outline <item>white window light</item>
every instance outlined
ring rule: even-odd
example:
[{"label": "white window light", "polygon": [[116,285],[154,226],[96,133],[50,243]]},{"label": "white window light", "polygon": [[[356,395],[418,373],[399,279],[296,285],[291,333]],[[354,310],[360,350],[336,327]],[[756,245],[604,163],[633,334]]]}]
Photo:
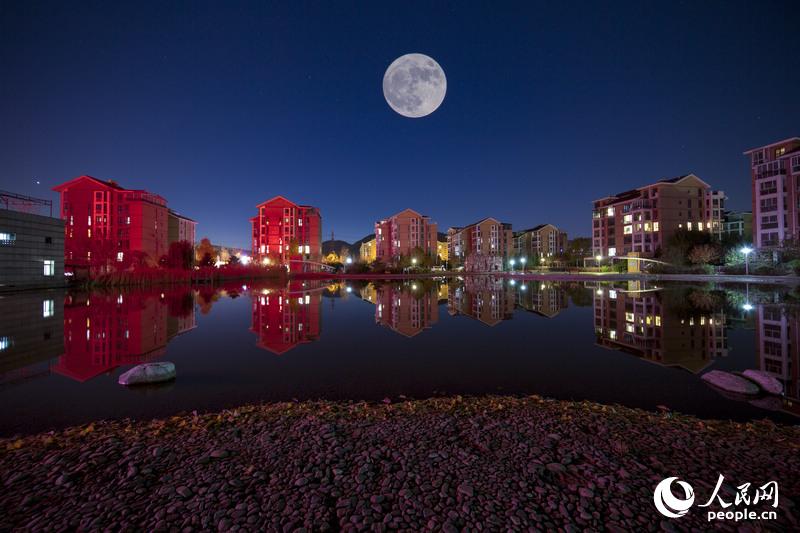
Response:
[{"label": "white window light", "polygon": [[46,318],[54,316],[54,300],[50,299],[43,301],[43,317]]},{"label": "white window light", "polygon": [[55,272],[55,264],[54,260],[44,260],[43,263],[43,272],[44,276],[54,276]]},{"label": "white window light", "polygon": [[0,245],[9,245],[13,244],[16,240],[16,234],[8,232],[0,232]]}]

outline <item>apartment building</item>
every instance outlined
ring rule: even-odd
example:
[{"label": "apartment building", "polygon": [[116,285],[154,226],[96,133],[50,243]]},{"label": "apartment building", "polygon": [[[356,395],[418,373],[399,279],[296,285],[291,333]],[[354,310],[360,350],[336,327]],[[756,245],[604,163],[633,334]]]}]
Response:
[{"label": "apartment building", "polygon": [[710,232],[716,236],[721,234],[725,195],[720,191],[712,191],[711,186],[692,173],[674,178],[661,180],[652,184],[594,201],[592,216],[592,256],[610,257],[634,254],[643,257],[651,257],[668,242],[671,236],[679,229]]},{"label": "apartment building", "polygon": [[375,222],[376,254],[376,259],[384,263],[393,263],[399,261],[401,257],[408,257],[420,251],[427,256],[436,258],[437,246],[438,225],[427,216],[421,214],[411,209],[406,209],[388,218]]},{"label": "apartment building", "polygon": [[388,284],[378,286],[375,290],[375,322],[409,338],[415,336],[424,330],[430,328],[438,322],[438,298],[435,288],[427,289],[413,285],[400,286]]},{"label": "apartment building", "polygon": [[360,245],[359,256],[360,260],[365,263],[373,263],[376,259],[376,240],[377,239],[373,238],[369,240],[364,242]]},{"label": "apartment building", "polygon": [[477,272],[484,272],[503,271],[514,252],[514,237],[511,223],[504,223],[495,218],[489,217],[464,227],[453,227],[448,229],[448,255],[450,260],[454,265],[463,266],[466,271]]},{"label": "apartment building", "polygon": [[800,236],[800,137],[794,137],[743,152],[750,157],[751,169],[753,228],[753,243],[758,248],[779,248],[785,240],[797,241]]},{"label": "apartment building", "polygon": [[735,212],[730,211],[724,213],[723,232],[724,236],[740,238],[749,243],[753,236],[753,215],[751,211]]},{"label": "apartment building", "polygon": [[800,413],[800,320],[791,313],[787,313],[784,307],[780,305],[759,305],[755,314],[756,324],[756,347],[757,359],[755,367],[770,374],[783,384],[785,396],[780,400],[781,408],[796,415]]},{"label": "apartment building", "polygon": [[519,258],[524,257],[531,261],[536,258],[552,257],[561,254],[565,251],[567,244],[567,234],[551,224],[542,224],[537,226],[514,233],[514,255]]},{"label": "apartment building", "polygon": [[277,196],[258,205],[256,216],[251,218],[252,236],[252,257],[257,263],[265,265],[284,265],[291,271],[296,270],[308,271],[317,269],[314,264],[322,261],[322,221],[319,209],[315,207],[297,204],[281,196]]},{"label": "apartment building", "polygon": [[73,273],[77,270],[106,271],[113,267],[125,267],[135,262],[156,265],[161,257],[166,254],[169,246],[167,201],[159,195],[143,190],[126,189],[112,180],[105,181],[84,175],[52,188],[60,194],[61,216],[65,223],[65,270]]},{"label": "apartment building", "polygon": [[448,313],[452,316],[466,316],[477,320],[491,327],[495,326],[506,320],[513,319],[515,300],[513,287],[504,284],[503,279],[490,276],[467,276],[462,284],[449,291],[447,296],[448,302]]},{"label": "apartment building", "polygon": [[196,242],[196,222],[193,220],[170,209],[168,212],[168,241],[170,244],[174,242],[185,241],[194,246]]},{"label": "apartment building", "polygon": [[307,282],[292,280],[284,290],[264,289],[251,291],[252,305],[252,320],[251,331],[257,335],[257,346],[276,355],[282,355],[299,345],[313,342],[319,339],[321,332],[321,313],[322,293],[319,282]]}]

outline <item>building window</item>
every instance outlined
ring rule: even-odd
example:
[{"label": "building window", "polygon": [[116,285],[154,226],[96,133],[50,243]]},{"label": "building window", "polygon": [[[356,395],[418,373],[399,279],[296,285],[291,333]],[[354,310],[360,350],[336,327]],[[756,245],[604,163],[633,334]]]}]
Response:
[{"label": "building window", "polygon": [[45,243],[48,244],[52,244],[52,237],[48,237],[50,236],[46,237],[45,238]]},{"label": "building window", "polygon": [[51,299],[43,301],[43,317],[46,318],[54,316],[54,300]]},{"label": "building window", "polygon": [[632,226],[630,225],[625,225],[623,229],[624,234],[632,234]]},{"label": "building window", "polygon": [[12,245],[16,240],[16,234],[14,233],[0,232],[0,245]]},{"label": "building window", "polygon": [[10,337],[4,336],[0,338],[0,351],[2,351],[8,349],[11,345],[11,341]]},{"label": "building window", "polygon": [[613,217],[615,212],[614,207],[608,207],[607,210],[607,216],[609,217]]},{"label": "building window", "polygon": [[614,247],[612,247],[608,249],[608,253],[609,257],[613,257],[616,256],[616,248]]},{"label": "building window", "polygon": [[117,262],[122,262],[124,258],[124,253],[122,252],[118,252],[116,258]]},{"label": "building window", "polygon": [[43,265],[43,272],[44,276],[54,276],[55,272],[55,264],[54,260],[44,260]]}]

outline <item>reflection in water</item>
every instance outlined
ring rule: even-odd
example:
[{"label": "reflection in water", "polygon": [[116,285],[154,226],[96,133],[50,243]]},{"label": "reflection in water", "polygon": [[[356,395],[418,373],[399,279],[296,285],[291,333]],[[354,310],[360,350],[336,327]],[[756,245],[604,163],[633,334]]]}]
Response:
[{"label": "reflection in water", "polygon": [[[800,415],[800,318],[788,289],[741,290],[674,285],[663,288],[642,283],[588,284],[510,280],[486,276],[467,279],[331,283],[291,281],[287,286],[229,286],[90,293],[30,292],[0,296],[0,395],[0,400],[31,409],[21,420],[48,414],[63,393],[88,417],[88,404],[103,404],[106,397],[124,403],[133,397],[110,380],[93,379],[122,367],[166,357],[180,365],[180,380],[171,388],[140,390],[135,405],[150,413],[165,403],[147,404],[150,395],[182,401],[183,410],[204,402],[209,409],[228,401],[260,401],[303,396],[360,399],[366,387],[379,399],[391,392],[424,395],[442,391],[477,394],[502,390],[624,403],[648,407],[663,404],[689,412],[742,418],[769,415],[769,410]],[[784,384],[786,396],[731,401],[705,385],[698,377],[711,368],[736,372],[752,368],[769,372]],[[263,350],[283,354],[303,344],[302,357],[276,358],[252,357]],[[394,342],[372,326],[379,325],[415,342],[412,351],[405,342]],[[172,338],[196,327],[196,309],[202,314],[202,326],[183,342],[169,345]],[[599,348],[627,353],[634,357],[613,357]],[[101,415],[116,416],[115,407],[109,404]],[[639,364],[638,359],[680,371]],[[322,312],[330,331],[322,335]],[[473,327],[478,321],[492,328]],[[236,396],[246,389],[251,396]],[[252,382],[254,372],[263,377]]]},{"label": "reflection in water", "polygon": [[503,279],[486,276],[467,277],[462,284],[449,291],[448,304],[448,311],[450,315],[462,315],[476,319],[490,326],[494,326],[505,320],[512,319],[515,301],[514,289],[510,284],[506,284]]},{"label": "reflection in water", "polygon": [[63,329],[64,351],[52,369],[55,372],[81,382],[110,371],[121,365],[131,365],[153,360],[163,355],[170,338],[195,328],[194,301],[191,291],[184,289],[157,293],[136,292],[118,293],[99,292],[71,295],[65,299],[63,309]]},{"label": "reflection in water", "polygon": [[779,407],[800,416],[800,318],[795,309],[779,305],[764,304],[758,306],[756,314],[756,334],[757,368],[769,373],[780,381],[784,385],[785,396],[783,405]]},{"label": "reflection in water", "polygon": [[258,347],[280,355],[292,349],[299,344],[312,342],[318,340],[321,332],[321,300],[324,287],[318,282],[309,282],[291,281],[286,288],[276,289],[265,288],[251,290],[252,308],[252,324],[251,329],[258,337]]},{"label": "reflection in water", "polygon": [[635,281],[624,288],[598,286],[595,290],[593,303],[596,338],[600,346],[633,354],[643,359],[667,366],[680,367],[694,373],[699,373],[711,364],[716,358],[726,356],[728,352],[724,312],[720,309],[701,310],[699,314],[688,313],[682,317],[679,309],[664,304],[662,292],[639,287]]}]

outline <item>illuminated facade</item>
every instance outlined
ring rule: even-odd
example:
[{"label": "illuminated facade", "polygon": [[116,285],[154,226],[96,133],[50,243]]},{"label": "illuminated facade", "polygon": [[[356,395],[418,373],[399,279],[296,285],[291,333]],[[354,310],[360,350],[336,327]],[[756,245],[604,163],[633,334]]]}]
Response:
[{"label": "illuminated facade", "polygon": [[659,181],[653,184],[597,200],[593,204],[592,221],[593,235],[592,256],[609,257],[637,254],[642,257],[653,257],[658,249],[663,247],[678,229],[708,232],[719,238],[723,230],[724,193],[712,190],[708,184],[693,174],[689,174],[675,178]]},{"label": "illuminated facade", "polygon": [[291,270],[311,270],[315,267],[304,262],[320,263],[322,259],[322,220],[319,208],[293,203],[280,195],[257,205],[258,215],[251,218],[252,236],[252,249],[253,259],[258,263],[267,265],[272,264],[284,265]]},{"label": "illuminated facade", "polygon": [[411,209],[406,209],[388,218],[375,222],[376,254],[376,259],[384,263],[391,263],[396,262],[402,257],[408,257],[418,251],[424,255],[432,257],[436,257],[437,239],[437,224],[431,221],[429,217],[422,215]]},{"label": "illuminated facade", "polygon": [[567,234],[551,224],[543,224],[531,228],[514,233],[514,252],[515,256],[533,259],[537,258],[552,257],[564,253],[567,243]]},{"label": "illuminated facade", "polygon": [[456,266],[463,266],[466,271],[477,272],[503,271],[514,252],[514,241],[512,225],[490,217],[464,227],[453,227],[448,229],[447,236],[449,260]]},{"label": "illuminated facade", "polygon": [[448,245],[447,241],[437,241],[437,253],[439,261],[444,262],[448,261],[449,258]]},{"label": "illuminated facade", "polygon": [[113,181],[104,181],[88,176],[81,176],[53,188],[61,197],[61,217],[65,223],[65,269],[69,271],[83,268],[99,271],[106,271],[113,267],[125,267],[134,263],[154,265],[167,253],[169,244],[167,201],[160,196],[143,190],[128,190]]},{"label": "illuminated facade", "polygon": [[800,137],[794,137],[743,152],[750,157],[751,171],[753,230],[753,244],[758,248],[773,248],[781,246],[785,240],[797,241],[800,237]]},{"label": "illuminated facade", "polygon": [[359,255],[360,261],[367,263],[371,263],[375,261],[376,257],[376,239],[372,238],[373,239],[363,242],[360,246]]}]

